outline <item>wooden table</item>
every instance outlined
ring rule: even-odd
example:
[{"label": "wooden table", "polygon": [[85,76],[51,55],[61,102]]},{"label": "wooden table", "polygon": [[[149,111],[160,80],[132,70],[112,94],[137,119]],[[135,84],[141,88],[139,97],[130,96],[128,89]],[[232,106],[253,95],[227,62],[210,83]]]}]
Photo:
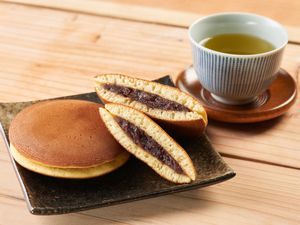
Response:
[{"label": "wooden table", "polygon": [[[300,1],[266,0],[237,0],[223,1],[211,0],[205,1],[157,0],[153,1],[139,0],[116,0],[112,1],[86,0],[9,0],[0,2],[0,102],[33,100],[93,91],[92,77],[98,73],[115,72],[129,74],[149,79],[153,79],[170,73],[173,78],[184,68],[191,64],[191,52],[187,36],[187,27],[196,18],[210,13],[224,11],[248,11],[268,16],[281,22],[289,33],[290,41],[286,49],[282,67],[294,76],[299,90],[300,58]],[[27,211],[21,190],[6,151],[1,144],[0,155],[0,225],[31,224],[77,225],[88,224],[270,224],[300,224],[300,116],[299,109],[300,97],[286,115],[271,121],[250,125],[236,125],[210,121],[207,132],[214,146],[237,173],[236,177],[230,181],[202,189],[111,207],[58,216],[33,216]]]}]

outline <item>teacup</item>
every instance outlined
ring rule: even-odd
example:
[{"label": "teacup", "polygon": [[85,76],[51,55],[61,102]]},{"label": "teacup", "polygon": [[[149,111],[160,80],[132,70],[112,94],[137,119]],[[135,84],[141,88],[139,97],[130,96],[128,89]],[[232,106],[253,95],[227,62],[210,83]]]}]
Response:
[{"label": "teacup", "polygon": [[[265,91],[276,77],[280,66],[284,49],[288,41],[288,37],[287,33],[279,23],[266,17],[254,14],[246,13],[220,13],[201,18],[193,23],[189,28],[188,34],[191,43],[193,56],[193,65],[199,80],[202,86],[211,93],[214,99],[222,103],[235,105],[244,104],[251,102],[260,94]],[[229,54],[216,51],[204,47],[200,42],[205,39],[217,35],[227,33],[235,33],[252,35],[258,37],[267,41],[273,45],[274,49],[265,53],[246,55]]]}]

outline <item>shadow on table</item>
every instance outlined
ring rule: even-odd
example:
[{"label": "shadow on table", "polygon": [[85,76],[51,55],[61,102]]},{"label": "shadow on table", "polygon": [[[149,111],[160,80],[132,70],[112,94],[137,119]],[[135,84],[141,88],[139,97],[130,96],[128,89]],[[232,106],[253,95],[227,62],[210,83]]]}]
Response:
[{"label": "shadow on table", "polygon": [[226,130],[244,133],[249,134],[258,134],[263,133],[273,128],[280,123],[285,119],[284,115],[273,119],[261,122],[255,123],[243,123],[245,124],[229,123],[221,122],[213,120],[209,120],[209,121],[208,134],[209,132],[209,127],[213,127],[220,128]]},{"label": "shadow on table", "polygon": [[[167,224],[176,221],[176,224],[182,224],[186,221],[186,217],[181,218],[180,213],[189,213],[191,214],[197,212],[197,214],[201,213],[201,209],[207,209],[212,206],[208,201],[202,200],[202,195],[205,195],[205,198],[210,198],[210,192],[193,190],[176,194],[144,200],[108,207],[96,209],[70,214],[54,216],[47,216],[37,217],[41,225],[51,225],[82,224],[83,220],[85,224],[139,224],[159,221]],[[181,223],[180,219],[184,220]]]},{"label": "shadow on table", "polygon": [[[194,191],[190,191],[172,195],[134,202],[115,206],[86,211],[81,213],[82,214],[113,220],[130,223],[131,221],[149,222],[157,220],[163,223],[167,223],[176,220],[178,224],[180,219],[180,213],[192,213],[197,211],[198,215],[202,208],[207,208],[210,206],[207,201],[202,200],[201,197],[204,193],[204,192],[195,190]],[[209,198],[210,192],[205,191],[205,198]],[[195,191],[197,196],[197,199],[195,196]],[[193,193],[192,196],[189,194]],[[186,220],[186,217],[183,218]]]}]

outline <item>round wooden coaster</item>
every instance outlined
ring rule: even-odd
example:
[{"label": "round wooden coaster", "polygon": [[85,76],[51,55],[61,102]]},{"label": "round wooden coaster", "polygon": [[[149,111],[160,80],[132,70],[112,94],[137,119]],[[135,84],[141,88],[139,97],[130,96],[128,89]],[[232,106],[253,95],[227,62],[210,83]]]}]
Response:
[{"label": "round wooden coaster", "polygon": [[268,120],[279,116],[286,112],[291,107],[295,101],[297,92],[296,84],[291,75],[281,68],[278,77],[273,82],[269,88],[265,92],[258,96],[256,98],[253,102],[243,105],[227,105],[216,101],[211,95],[211,93],[203,88],[198,80],[193,67],[189,67],[189,68],[181,72],[177,78],[176,82],[176,86],[183,91],[190,93],[200,101],[205,108],[210,119],[226,122],[241,123],[250,123]]}]

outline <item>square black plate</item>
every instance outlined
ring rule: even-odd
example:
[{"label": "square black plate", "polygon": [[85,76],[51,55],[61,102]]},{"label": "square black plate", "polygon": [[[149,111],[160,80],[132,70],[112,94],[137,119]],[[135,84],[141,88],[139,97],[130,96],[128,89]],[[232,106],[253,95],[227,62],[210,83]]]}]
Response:
[{"label": "square black plate", "polygon": [[[227,180],[235,176],[235,172],[228,166],[214,149],[205,134],[199,137],[189,140],[182,138],[176,140],[186,149],[195,165],[197,176],[195,181],[189,184],[177,185],[164,180],[147,166],[133,157],[123,166],[119,169],[111,173],[101,177],[83,180],[73,180],[54,178],[41,175],[30,171],[22,167],[13,160],[8,147],[8,150],[12,163],[21,186],[30,212],[37,215],[47,215],[68,213],[95,208],[113,205],[143,199],[199,188]],[[2,133],[5,140],[8,140],[8,131],[9,125],[13,117],[21,110],[25,107],[35,103],[36,102],[4,103],[0,103],[0,121],[3,127]],[[95,92],[77,95],[62,97],[58,99],[79,99],[100,102]],[[170,78],[167,76],[156,81],[158,82],[172,86],[174,85]],[[7,147],[10,141],[6,141]]]}]

